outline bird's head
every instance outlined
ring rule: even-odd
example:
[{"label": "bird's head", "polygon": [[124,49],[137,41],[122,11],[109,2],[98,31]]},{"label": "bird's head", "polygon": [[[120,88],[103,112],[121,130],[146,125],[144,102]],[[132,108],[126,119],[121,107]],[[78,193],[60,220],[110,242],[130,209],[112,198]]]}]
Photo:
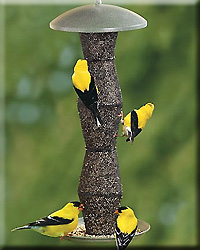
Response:
[{"label": "bird's head", "polygon": [[126,206],[122,206],[124,207],[120,207],[113,213],[118,215],[120,215],[118,214],[125,213],[123,212],[129,208]]},{"label": "bird's head", "polygon": [[152,103],[148,103],[145,105],[146,111],[147,112],[149,117],[151,117],[154,110],[154,104]]},{"label": "bird's head", "polygon": [[70,202],[74,205],[72,206],[74,207],[81,211],[84,209],[84,205],[81,203],[77,201],[72,201],[74,202]]},{"label": "bird's head", "polygon": [[84,205],[81,203],[77,201],[73,201],[68,203],[67,204],[65,207],[65,209],[70,211],[74,211],[75,213],[83,210],[84,209]]},{"label": "bird's head", "polygon": [[146,105],[153,109],[154,109],[154,104],[152,103],[147,103]]},{"label": "bird's head", "polygon": [[126,217],[134,217],[136,219],[135,215],[133,210],[127,206],[123,206],[121,207],[120,207],[113,213],[116,214],[119,216]]},{"label": "bird's head", "polygon": [[84,71],[88,71],[88,65],[86,60],[84,59],[79,59],[76,63],[75,67],[74,68],[74,72]]},{"label": "bird's head", "polygon": [[149,109],[151,109],[153,112],[154,108],[154,104],[152,103],[147,103],[145,106]]}]

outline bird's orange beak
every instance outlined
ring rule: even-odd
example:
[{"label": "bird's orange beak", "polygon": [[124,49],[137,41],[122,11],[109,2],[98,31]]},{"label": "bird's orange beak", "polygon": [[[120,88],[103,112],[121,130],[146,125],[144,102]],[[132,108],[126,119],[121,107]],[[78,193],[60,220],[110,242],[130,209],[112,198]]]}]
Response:
[{"label": "bird's orange beak", "polygon": [[84,209],[84,205],[82,204],[80,204],[78,210],[82,211]]},{"label": "bird's orange beak", "polygon": [[112,214],[119,214],[119,211],[117,210]]}]

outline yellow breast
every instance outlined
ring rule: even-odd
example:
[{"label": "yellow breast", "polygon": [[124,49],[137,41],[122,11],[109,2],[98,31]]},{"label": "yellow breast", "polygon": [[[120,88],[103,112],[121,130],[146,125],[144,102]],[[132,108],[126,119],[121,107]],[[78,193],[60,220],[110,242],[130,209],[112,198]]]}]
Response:
[{"label": "yellow breast", "polygon": [[122,126],[122,129],[125,135],[128,136],[128,131],[131,130],[131,113],[127,114],[129,115],[126,115],[125,119],[124,117],[124,122]]},{"label": "yellow breast", "polygon": [[128,213],[124,214],[120,214],[120,216],[118,216],[117,221],[118,228],[122,231],[121,232],[130,234],[136,227],[137,225],[137,219],[133,213],[127,214]]},{"label": "yellow breast", "polygon": [[91,77],[89,72],[87,71],[83,71],[85,72],[77,72],[72,75],[72,80],[73,84],[75,87],[83,92],[86,90],[89,91],[90,81],[91,83]]},{"label": "yellow breast", "polygon": [[126,116],[124,119],[124,126],[129,127],[130,129],[131,125],[131,112],[127,115]]}]

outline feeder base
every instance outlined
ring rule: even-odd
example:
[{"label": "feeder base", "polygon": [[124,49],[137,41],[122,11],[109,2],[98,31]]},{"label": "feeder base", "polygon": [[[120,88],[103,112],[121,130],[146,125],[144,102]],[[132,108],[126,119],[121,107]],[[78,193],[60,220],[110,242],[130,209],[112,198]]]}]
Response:
[{"label": "feeder base", "polygon": [[[91,242],[95,243],[100,242],[98,243],[109,242],[114,242],[115,240],[115,236],[113,235],[97,235],[99,236],[94,235],[90,235],[86,234],[86,231],[84,222],[82,216],[79,220],[78,227],[73,232],[66,236],[66,239],[71,241],[78,242],[88,243]],[[138,220],[138,230],[137,230],[134,238],[132,239],[137,239],[150,230],[150,224],[144,221],[140,220]]]}]

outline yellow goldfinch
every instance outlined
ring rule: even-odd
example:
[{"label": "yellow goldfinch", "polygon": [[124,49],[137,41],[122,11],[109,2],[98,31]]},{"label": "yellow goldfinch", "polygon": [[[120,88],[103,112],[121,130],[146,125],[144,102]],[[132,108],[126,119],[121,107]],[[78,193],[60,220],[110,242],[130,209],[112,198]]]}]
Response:
[{"label": "yellow goldfinch", "polygon": [[[126,141],[131,141],[131,143],[134,139],[142,130],[146,125],[147,121],[151,118],[154,108],[154,104],[152,103],[147,103],[147,104],[141,107],[137,110],[138,109],[135,109],[131,112],[125,116],[124,120],[122,119],[121,121],[123,125],[122,128],[123,131],[122,136],[126,136],[128,137]],[[123,114],[120,115],[123,116]]]},{"label": "yellow goldfinch", "polygon": [[120,250],[124,250],[128,245],[131,241],[135,235],[137,229],[138,223],[137,219],[132,209],[126,206],[124,206],[119,208],[113,213],[118,215],[116,223],[116,227],[115,232],[117,249]]},{"label": "yellow goldfinch", "polygon": [[21,227],[16,228],[11,231],[13,231],[25,229],[31,229],[40,233],[47,236],[54,237],[61,237],[62,240],[65,236],[76,228],[78,224],[78,220],[79,210],[83,210],[84,206],[80,202],[74,201],[76,202],[71,202],[67,204],[61,209],[55,212],[54,212],[46,217],[40,219]]},{"label": "yellow goldfinch", "polygon": [[97,126],[101,126],[102,122],[97,107],[98,97],[97,93],[97,89],[94,82],[94,79],[90,74],[88,70],[88,65],[86,60],[79,59],[76,64],[74,68],[74,73],[72,76],[72,80],[74,88],[77,94],[87,108],[91,110],[94,116]]}]

